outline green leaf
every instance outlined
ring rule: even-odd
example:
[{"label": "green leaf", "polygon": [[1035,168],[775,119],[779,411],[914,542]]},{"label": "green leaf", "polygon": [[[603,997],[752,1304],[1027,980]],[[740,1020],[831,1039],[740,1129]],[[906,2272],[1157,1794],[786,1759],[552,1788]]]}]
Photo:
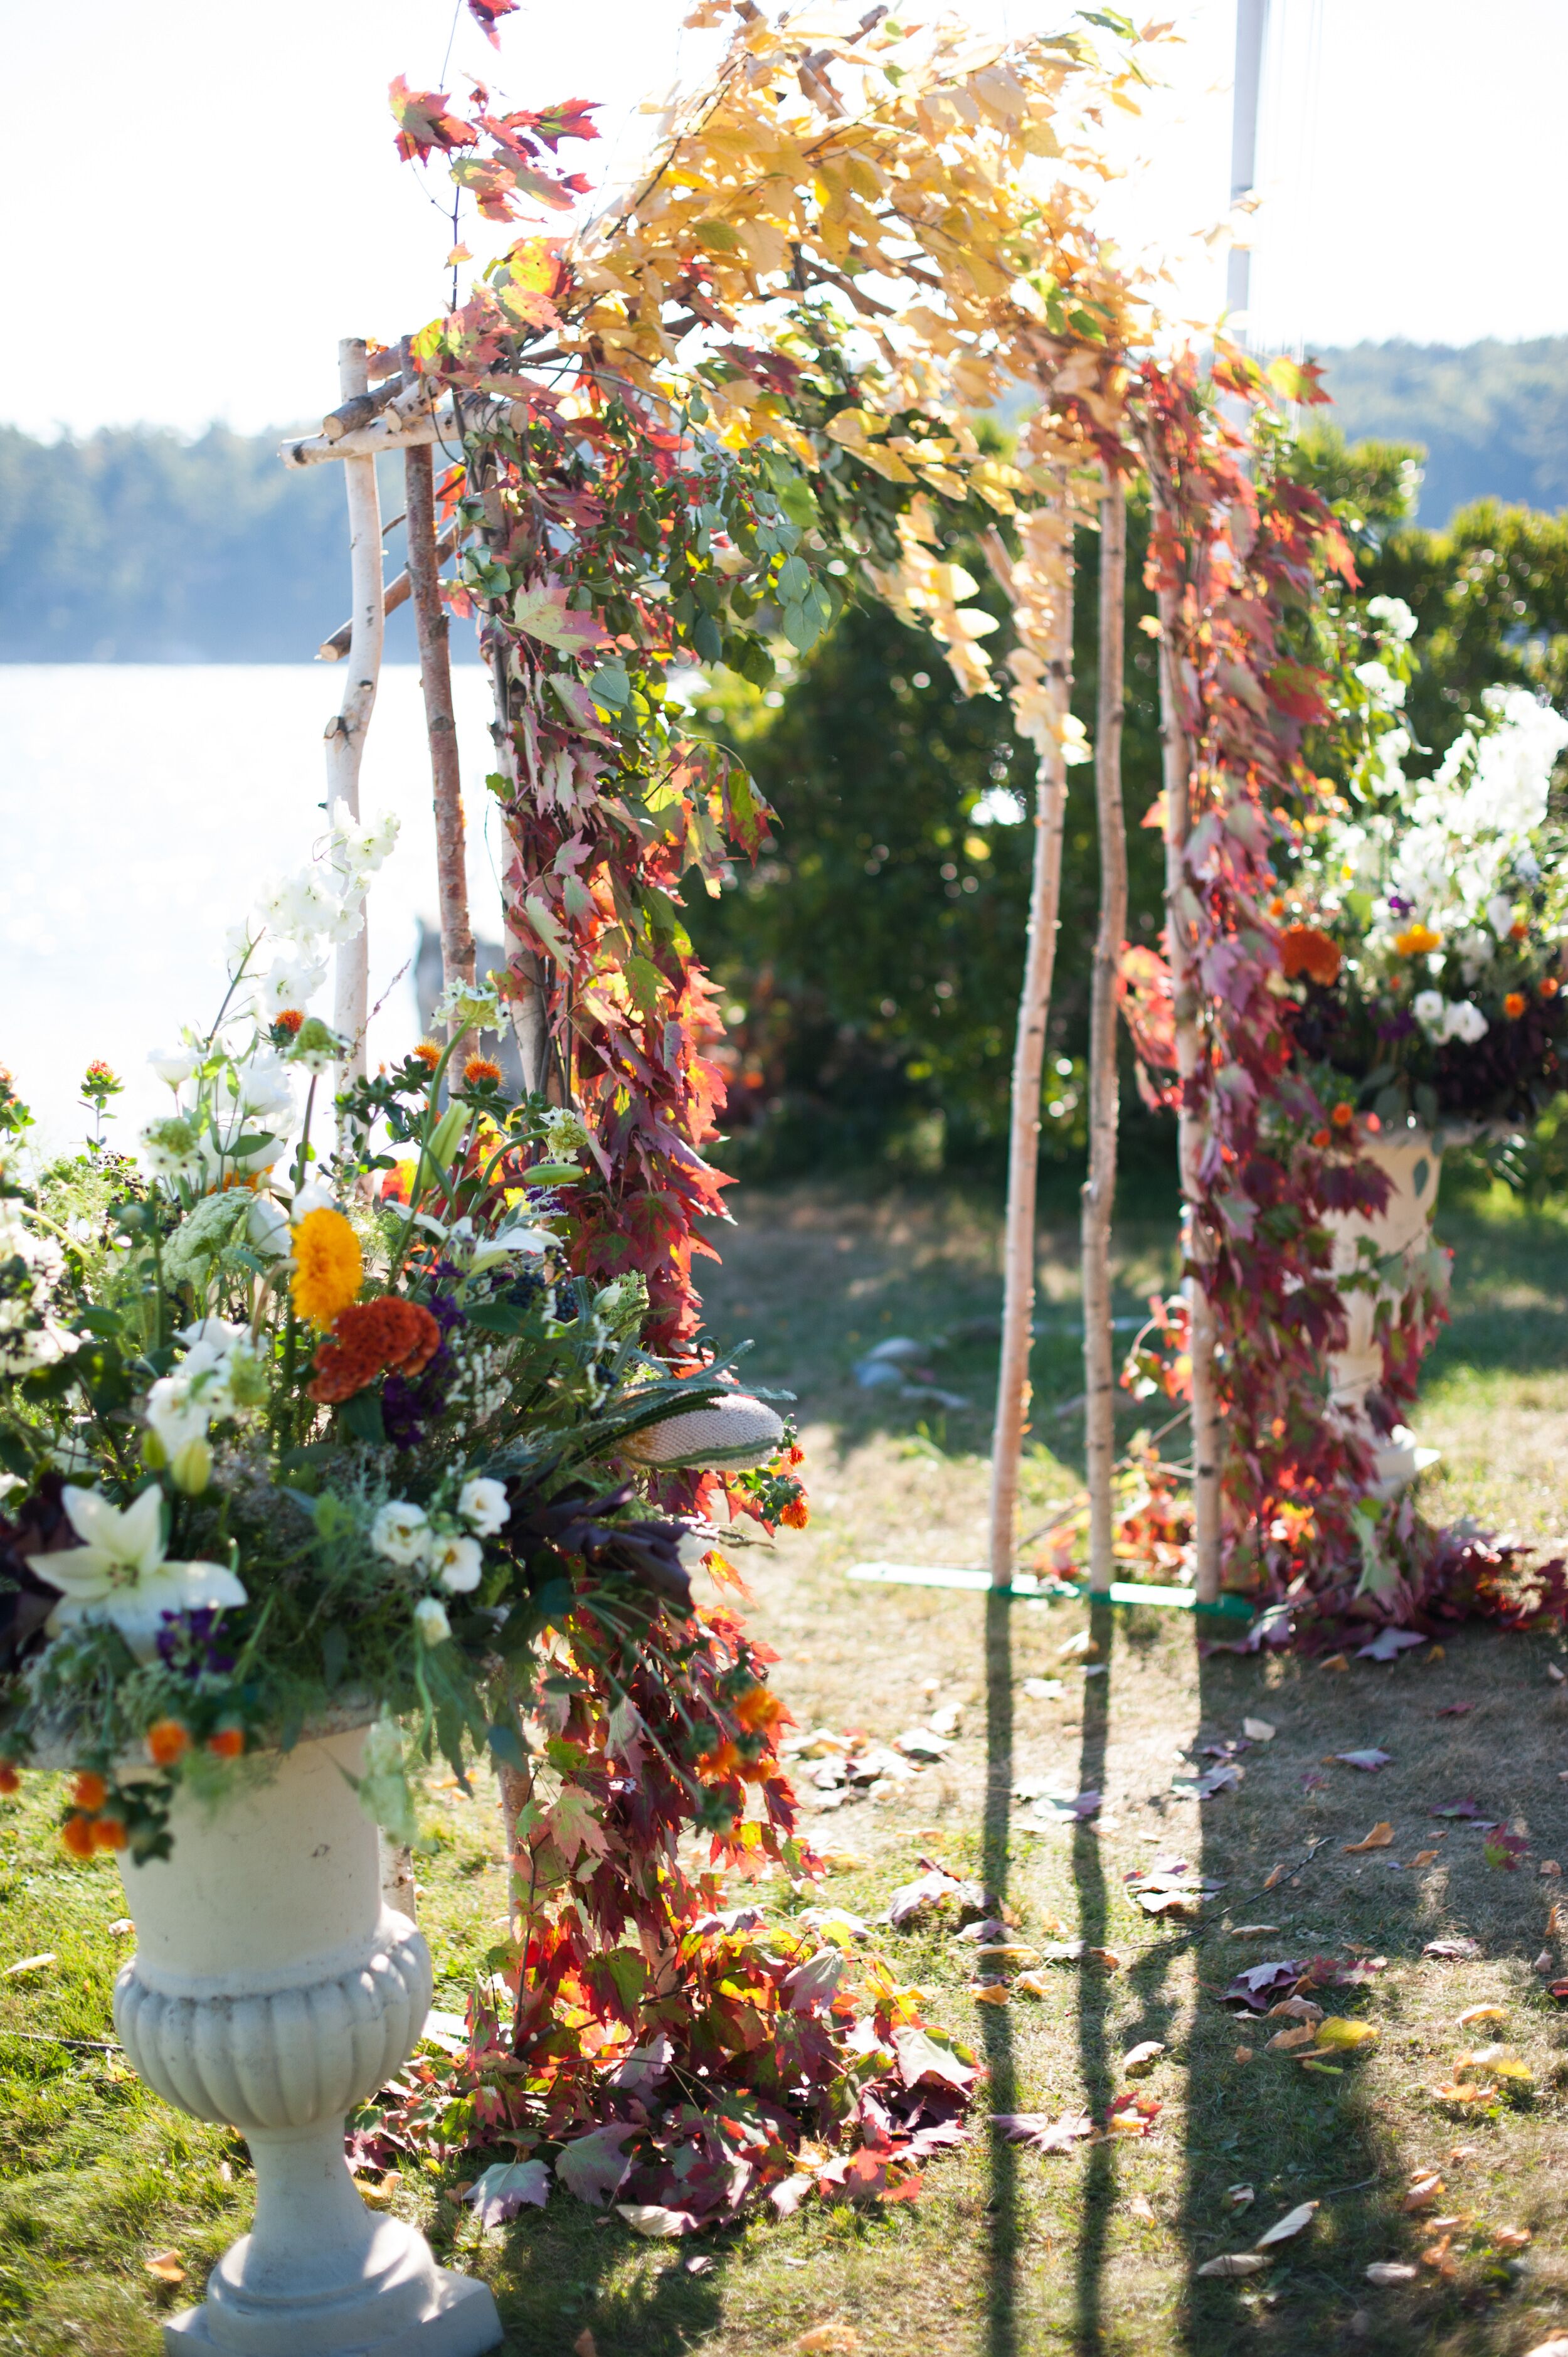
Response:
[{"label": "green leaf", "polygon": [[529,1313],[520,1306],[502,1300],[472,1304],[467,1310],[467,1322],[481,1330],[507,1337],[515,1337],[524,1331]]},{"label": "green leaf", "polygon": [[720,631],[713,617],[704,613],[699,616],[690,632],[691,641],[694,650],[704,662],[717,662],[722,659],[723,642]]},{"label": "green leaf", "polygon": [[725,253],[737,253],[741,250],[738,233],[731,224],[715,219],[694,224],[693,234],[698,243],[708,251]]},{"label": "green leaf", "polygon": [[779,571],[777,587],[780,600],[786,604],[801,602],[811,585],[811,575],[804,560],[797,554],[792,554],[786,559]]},{"label": "green leaf", "polygon": [[632,692],[630,681],[623,663],[607,662],[592,674],[587,683],[589,692],[597,702],[620,712],[630,705]]},{"label": "green leaf", "polygon": [[321,1645],[322,1674],[328,1691],[334,1690],[340,1682],[348,1656],[348,1634],[339,1623],[334,1622],[328,1625],[323,1635]]},{"label": "green leaf", "polygon": [[785,605],[782,609],[782,620],[785,635],[793,648],[802,654],[808,651],[821,634],[813,619],[800,603]]},{"label": "green leaf", "polygon": [[355,1438],[375,1446],[385,1445],[386,1437],[380,1395],[373,1391],[368,1390],[357,1394],[338,1408],[338,1418],[340,1426]]},{"label": "green leaf", "polygon": [[487,1727],[486,1739],[491,1755],[501,1764],[510,1768],[520,1774],[526,1774],[529,1767],[528,1758],[515,1727],[509,1724],[496,1723]]}]

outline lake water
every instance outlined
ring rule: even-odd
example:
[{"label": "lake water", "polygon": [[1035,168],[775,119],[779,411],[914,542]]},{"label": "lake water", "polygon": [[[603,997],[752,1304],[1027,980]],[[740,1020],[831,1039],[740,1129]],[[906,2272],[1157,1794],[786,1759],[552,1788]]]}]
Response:
[{"label": "lake water", "polygon": [[[128,1085],[108,1135],[128,1147],[140,1123],[169,1102],[144,1060],[188,1023],[209,1023],[224,988],[223,935],[249,909],[264,877],[305,864],[323,822],[323,730],[342,693],[341,666],[0,666],[0,1056],[54,1146],[80,1135],[79,1079],[91,1058],[104,1056]],[[416,668],[403,665],[383,672],[361,771],[361,810],[400,815],[400,845],[373,884],[370,902],[371,1003],[386,1000],[370,1030],[370,1066],[403,1049],[419,1035],[412,972],[395,979],[416,948],[418,919],[435,921],[435,890],[430,771]],[[469,887],[475,933],[499,940],[502,828],[483,777],[493,768],[488,676],[467,666],[454,673],[468,836]],[[329,985],[316,1011],[329,1013]]]}]

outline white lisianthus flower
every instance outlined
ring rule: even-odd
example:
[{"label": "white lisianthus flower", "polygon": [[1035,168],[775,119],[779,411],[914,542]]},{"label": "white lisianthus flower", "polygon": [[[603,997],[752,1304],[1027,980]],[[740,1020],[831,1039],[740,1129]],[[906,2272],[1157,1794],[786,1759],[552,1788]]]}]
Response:
[{"label": "white lisianthus flower", "polygon": [[377,873],[395,846],[400,828],[398,817],[390,813],[371,821],[360,819],[352,813],[342,798],[334,801],[329,814],[332,829],[330,852],[335,864],[344,870],[361,891],[371,876]]},{"label": "white lisianthus flower", "polygon": [[[147,1422],[172,1466],[192,1444],[204,1442],[211,1421],[238,1415],[264,1404],[267,1393],[265,1371],[252,1351],[248,1330],[210,1317],[183,1330],[190,1345],[187,1357],[166,1375],[154,1383],[144,1404]],[[181,1488],[193,1486],[182,1478]]]},{"label": "white lisianthus flower", "polygon": [[409,1501],[392,1499],[381,1508],[371,1525],[369,1541],[373,1550],[386,1559],[397,1565],[411,1566],[424,1561],[433,1540],[425,1510]]},{"label": "white lisianthus flower", "polygon": [[1445,1006],[1442,993],[1429,989],[1416,995],[1412,1002],[1412,1010],[1417,1021],[1430,1032],[1436,1033],[1442,1028],[1444,1019]]},{"label": "white lisianthus flower", "polygon": [[462,1485],[457,1503],[460,1515],[480,1537],[494,1537],[510,1517],[510,1505],[504,1485],[500,1481],[486,1477],[472,1477]]},{"label": "white lisianthus flower", "polygon": [[433,1573],[450,1592],[466,1593],[478,1587],[483,1569],[482,1550],[478,1540],[466,1534],[451,1534],[435,1536],[430,1546],[428,1557]]},{"label": "white lisianthus flower", "polygon": [[51,1587],[63,1591],[45,1627],[49,1636],[83,1622],[108,1621],[116,1627],[139,1662],[153,1660],[164,1615],[244,1605],[248,1594],[237,1577],[226,1567],[205,1562],[172,1562],[165,1559],[160,1491],[152,1486],[122,1510],[95,1491],[68,1485],[61,1494],[65,1511],[83,1545],[28,1558],[30,1567]]},{"label": "white lisianthus flower", "polygon": [[146,1060],[156,1076],[176,1090],[191,1077],[197,1068],[199,1059],[195,1051],[186,1047],[171,1049],[156,1049],[148,1054]]},{"label": "white lisianthus flower", "polygon": [[426,1646],[433,1647],[446,1641],[452,1634],[446,1610],[437,1598],[426,1596],[419,1600],[413,1608],[413,1618],[419,1637]]},{"label": "white lisianthus flower", "polygon": [[290,1207],[290,1222],[295,1225],[312,1211],[339,1209],[335,1192],[326,1180],[317,1178],[309,1180],[295,1193]]},{"label": "white lisianthus flower", "polygon": [[287,877],[273,878],[264,888],[257,901],[257,909],[268,931],[277,939],[309,944],[313,951],[319,937],[331,937],[332,929],[342,921],[342,904],[327,877],[312,866]]},{"label": "white lisianthus flower", "polygon": [[1397,710],[1402,707],[1406,694],[1406,683],[1395,677],[1381,661],[1372,660],[1354,666],[1354,675],[1369,692],[1374,701],[1386,710]]},{"label": "white lisianthus flower", "polygon": [[290,1248],[290,1228],[288,1217],[280,1205],[267,1198],[257,1196],[252,1201],[246,1222],[246,1240],[252,1250],[264,1257],[276,1258],[285,1255]]},{"label": "white lisianthus flower", "polygon": [[1514,920],[1514,904],[1506,894],[1498,893],[1488,901],[1486,913],[1487,922],[1498,941],[1502,941],[1508,937]]},{"label": "white lisianthus flower", "polygon": [[300,959],[277,962],[257,985],[253,1001],[258,1020],[270,1028],[285,1010],[304,1011],[326,981],[328,967],[325,959]]},{"label": "white lisianthus flower", "polygon": [[1467,1000],[1449,1003],[1444,1009],[1444,1037],[1460,1040],[1463,1044],[1473,1045],[1487,1034],[1489,1028],[1487,1018],[1474,1003]]}]

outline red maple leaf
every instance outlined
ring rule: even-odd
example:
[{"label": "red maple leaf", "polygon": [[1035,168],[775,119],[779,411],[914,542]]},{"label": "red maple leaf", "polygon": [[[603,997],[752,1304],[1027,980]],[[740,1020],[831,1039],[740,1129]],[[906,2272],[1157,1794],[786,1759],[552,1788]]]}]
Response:
[{"label": "red maple leaf", "polygon": [[389,88],[389,102],[399,126],[396,141],[398,154],[405,160],[425,160],[435,147],[446,152],[477,144],[477,135],[470,125],[448,111],[449,102],[446,93],[411,90],[403,76],[395,77]]},{"label": "red maple leaf", "polygon": [[516,11],[521,0],[467,0],[468,10],[493,47],[499,50],[499,39],[496,27],[499,19]]}]

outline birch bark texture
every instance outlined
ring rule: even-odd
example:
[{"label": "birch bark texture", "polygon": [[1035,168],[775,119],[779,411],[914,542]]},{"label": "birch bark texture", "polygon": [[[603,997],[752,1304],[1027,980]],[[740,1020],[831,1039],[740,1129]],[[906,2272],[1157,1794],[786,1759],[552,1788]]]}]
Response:
[{"label": "birch bark texture", "polygon": [[1081,1285],[1084,1323],[1086,1466],[1090,1502],[1090,1586],[1094,1592],[1106,1592],[1113,1578],[1114,1364],[1110,1249],[1117,1168],[1119,1112],[1117,987],[1127,919],[1128,864],[1122,775],[1124,686],[1125,491],[1119,472],[1107,468],[1100,510],[1097,712],[1095,750],[1101,908],[1093,963],[1089,1067],[1089,1173],[1081,1193]]},{"label": "birch bark texture", "polygon": [[467,890],[465,820],[448,642],[448,619],[441,601],[435,501],[434,461],[428,447],[405,452],[407,562],[416,627],[422,691],[431,759],[438,903],[444,985],[475,980],[475,950]]},{"label": "birch bark texture", "polygon": [[[1198,1601],[1212,1602],[1219,1590],[1219,1491],[1214,1320],[1205,1274],[1205,1241],[1196,1211],[1201,1193],[1208,1125],[1193,1091],[1204,1057],[1200,989],[1193,941],[1194,900],[1185,862],[1191,823],[1192,747],[1185,718],[1176,597],[1167,588],[1158,593],[1161,729],[1165,813],[1165,834],[1166,923],[1180,1103],[1178,1114],[1178,1161],[1183,1200],[1182,1242],[1189,1334],[1195,1582]],[[1160,506],[1160,476],[1150,468],[1155,508]]]},{"label": "birch bark texture", "polygon": [[[349,522],[351,583],[351,633],[345,683],[339,709],[325,731],[328,814],[339,802],[354,820],[360,816],[360,775],[363,748],[374,705],[382,656],[384,628],[382,553],[374,457],[351,457],[342,459]],[[334,1027],[348,1045],[339,1074],[340,1087],[366,1074],[366,1030],[368,1018],[369,910],[358,934],[338,949],[335,974]],[[363,338],[342,339],[338,349],[340,391],[345,401],[368,391],[368,353]]]},{"label": "birch bark texture", "polygon": [[1052,493],[1020,526],[1021,555],[1011,566],[994,539],[987,552],[1012,605],[1017,642],[1008,659],[1015,677],[1013,698],[1016,731],[1035,744],[1037,758],[1031,897],[1012,1082],[1002,1345],[993,1437],[990,1507],[990,1567],[993,1587],[1008,1587],[1013,1578],[1020,1461],[1030,1396],[1028,1368],[1035,1290],[1035,1239],[1042,1079],[1058,923],[1071,678],[1073,571],[1072,525],[1065,468],[1057,468]]}]

